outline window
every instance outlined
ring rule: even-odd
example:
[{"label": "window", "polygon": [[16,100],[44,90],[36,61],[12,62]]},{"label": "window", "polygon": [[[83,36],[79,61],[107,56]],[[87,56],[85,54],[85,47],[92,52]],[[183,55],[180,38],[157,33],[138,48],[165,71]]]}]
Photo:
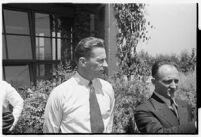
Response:
[{"label": "window", "polygon": [[[5,30],[6,35],[5,36],[6,43],[4,42],[3,41],[3,46],[5,50],[4,60],[5,59],[32,59],[31,40],[29,34],[30,36],[29,28],[28,13],[24,12],[14,11],[8,10],[4,10],[4,14]],[[8,50],[6,53],[6,49]],[[4,44],[8,43],[7,44],[7,45]],[[8,55],[5,54],[8,53]]]},{"label": "window", "polygon": [[57,57],[60,61],[61,59],[61,48],[62,44],[61,39],[57,39]]},{"label": "window", "polygon": [[[36,38],[35,36],[36,52],[36,60],[43,61],[50,61],[50,60],[54,61],[58,61],[62,59],[72,59],[73,52],[71,51],[73,50],[72,45],[72,25],[70,20],[63,17],[59,17],[54,15],[35,13],[35,32]],[[56,68],[55,64],[51,65],[49,63],[45,62],[40,62],[40,64],[37,64],[37,78],[40,79],[45,79],[51,76],[50,74],[52,74]]]},{"label": "window", "polygon": [[68,61],[71,59],[73,59],[73,43],[72,45],[73,41],[73,37],[72,32],[73,34],[72,26],[72,22],[69,18],[59,17],[58,17],[57,21],[58,23],[58,27],[57,25],[58,30],[57,37],[58,37],[57,42],[57,58],[60,59]]},{"label": "window", "polygon": [[56,69],[56,65],[63,59],[72,59],[73,55],[72,34],[72,19],[67,18],[56,15],[44,13],[35,12],[32,10],[20,11],[8,9],[3,9],[3,42],[3,62],[4,76],[5,80],[9,81],[14,84],[20,86],[27,85],[25,86],[30,86],[32,82],[36,84],[36,79],[48,79],[52,78],[52,76]]},{"label": "window", "polygon": [[7,35],[7,41],[8,55],[8,59],[32,59],[32,55],[31,44],[30,36],[23,36],[11,35]]},{"label": "window", "polygon": [[[62,43],[61,45],[61,40],[59,39],[56,40],[56,38],[52,38],[52,52],[53,50],[52,55],[53,60],[57,60],[55,59],[61,60],[61,49]],[[57,45],[56,43],[57,41]]]},{"label": "window", "polygon": [[5,24],[6,33],[21,34],[30,34],[29,29],[28,14],[26,12],[22,12],[9,10],[4,10],[4,14]]},{"label": "window", "polygon": [[37,75],[37,79],[51,79],[53,75],[54,72],[55,74],[56,66],[55,64],[51,64],[45,63],[43,64],[38,64],[37,67],[36,71]]},{"label": "window", "polygon": [[7,53],[7,51],[5,45],[5,37],[4,35],[2,39],[3,43],[3,51],[2,56],[3,54],[3,59],[6,59]]},{"label": "window", "polygon": [[73,57],[73,46],[71,42],[72,41],[70,41],[67,39],[60,39],[60,37],[57,41],[58,49],[59,47],[61,51],[59,55],[58,53],[58,57],[61,58],[68,59],[72,59]]},{"label": "window", "polygon": [[[24,60],[31,60],[33,59],[30,33],[29,21],[28,16],[28,12],[16,11],[4,9],[3,12],[4,17],[3,19],[4,23],[3,30],[3,56],[4,62],[3,60],[4,68],[4,74],[5,80],[9,81],[10,83],[15,85],[19,87],[20,86],[29,86],[31,85],[30,74],[30,64],[32,63],[26,63],[28,62]],[[8,62],[11,61],[11,63]]]},{"label": "window", "polygon": [[36,37],[36,59],[41,60],[52,60],[52,48],[51,39],[46,37],[50,37],[51,36],[50,33],[50,18],[48,14],[45,14],[35,13],[35,29],[36,35],[35,33]]},{"label": "window", "polygon": [[31,82],[30,81],[30,72],[29,67],[28,65],[24,65],[22,66],[6,66],[4,67],[5,71],[5,78],[9,83],[13,84],[18,87],[22,86],[22,87],[26,86],[30,86]]},{"label": "window", "polygon": [[39,60],[52,60],[52,54],[51,43],[51,39],[49,38],[40,37],[36,37],[36,59]]},{"label": "window", "polygon": [[35,13],[35,28],[36,36],[50,36],[50,18],[48,14],[45,14]]},{"label": "window", "polygon": [[[53,15],[49,16],[51,15],[45,14],[35,13],[35,21],[36,43],[36,59],[39,60],[61,60],[61,47],[62,45],[61,40],[60,40],[56,38],[61,37],[61,30],[63,30],[65,34],[67,32],[63,29],[60,30],[58,26],[62,25],[58,23],[56,23],[60,21]],[[60,31],[56,33],[56,30]]]}]

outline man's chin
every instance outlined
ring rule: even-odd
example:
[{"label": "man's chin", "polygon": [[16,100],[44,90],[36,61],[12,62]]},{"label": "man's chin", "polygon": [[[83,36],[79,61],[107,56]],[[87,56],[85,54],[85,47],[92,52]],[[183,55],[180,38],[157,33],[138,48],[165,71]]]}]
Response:
[{"label": "man's chin", "polygon": [[99,78],[104,78],[105,77],[105,73],[104,72],[100,72],[98,75]]},{"label": "man's chin", "polygon": [[168,96],[172,98],[175,96],[175,91],[168,91]]}]

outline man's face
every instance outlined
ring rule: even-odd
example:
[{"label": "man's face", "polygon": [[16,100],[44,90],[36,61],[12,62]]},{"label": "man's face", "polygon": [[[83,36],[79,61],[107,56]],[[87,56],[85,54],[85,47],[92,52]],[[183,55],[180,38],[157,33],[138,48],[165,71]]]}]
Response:
[{"label": "man's face", "polygon": [[163,65],[159,68],[158,72],[157,79],[154,80],[155,87],[155,91],[161,95],[167,98],[174,97],[174,94],[175,92],[178,88],[179,80],[179,73],[177,69],[176,68],[176,67],[169,65]]},{"label": "man's face", "polygon": [[91,54],[91,58],[90,56],[88,60],[87,58],[86,69],[91,78],[96,78],[100,76],[104,73],[105,67],[108,67],[108,65],[106,61],[106,53],[104,48],[98,47],[96,47],[92,49]]}]

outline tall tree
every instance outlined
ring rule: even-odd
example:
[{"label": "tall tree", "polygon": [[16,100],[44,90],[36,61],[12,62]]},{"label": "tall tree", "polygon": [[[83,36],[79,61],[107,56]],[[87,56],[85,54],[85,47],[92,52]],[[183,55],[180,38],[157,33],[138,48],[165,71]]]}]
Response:
[{"label": "tall tree", "polygon": [[114,4],[113,6],[115,13],[115,17],[117,21],[117,25],[119,32],[117,35],[117,47],[118,53],[117,51],[117,56],[119,59],[119,64],[121,72],[125,75],[130,79],[131,75],[142,75],[139,73],[145,73],[140,71],[140,66],[144,64],[144,63],[137,55],[136,48],[138,44],[140,41],[144,42],[150,39],[151,38],[147,35],[148,31],[147,27],[150,26],[151,28],[154,27],[149,24],[151,23],[147,21],[145,17],[146,11],[146,4],[132,3],[128,3],[130,4]]}]

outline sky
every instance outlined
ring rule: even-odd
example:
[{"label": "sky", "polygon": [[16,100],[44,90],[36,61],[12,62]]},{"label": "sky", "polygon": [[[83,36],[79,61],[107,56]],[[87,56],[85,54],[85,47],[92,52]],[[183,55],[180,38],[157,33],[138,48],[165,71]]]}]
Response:
[{"label": "sky", "polygon": [[143,50],[146,51],[152,55],[163,54],[178,54],[182,51],[186,50],[190,52],[192,48],[196,48],[196,31],[197,27],[196,14],[196,4],[190,3],[164,3],[166,4],[158,3],[152,3],[147,6],[147,13],[146,17],[154,27],[154,29],[149,30],[149,36],[150,34],[151,38],[149,41],[144,43],[140,43],[137,47],[137,51]]}]

